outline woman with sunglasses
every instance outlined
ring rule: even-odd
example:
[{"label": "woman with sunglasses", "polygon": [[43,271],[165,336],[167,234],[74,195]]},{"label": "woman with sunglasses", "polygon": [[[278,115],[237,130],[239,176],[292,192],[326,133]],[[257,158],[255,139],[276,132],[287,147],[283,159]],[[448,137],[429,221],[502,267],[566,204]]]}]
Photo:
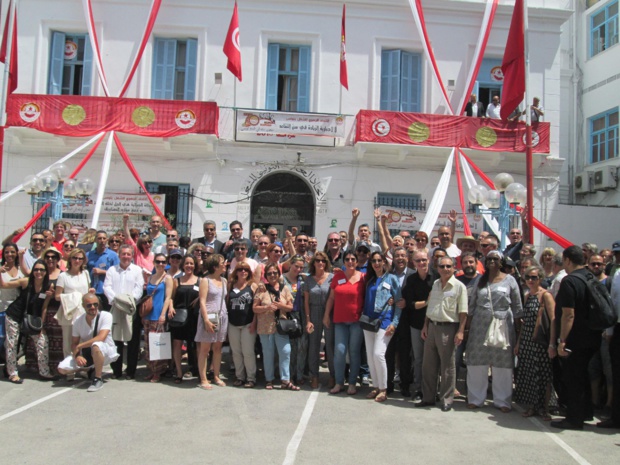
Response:
[{"label": "woman with sunglasses", "polygon": [[124,236],[124,234],[122,238],[119,234],[113,234],[108,240],[108,248],[118,254],[120,250],[120,245],[122,244]]},{"label": "woman with sunglasses", "polygon": [[[191,255],[194,259],[195,268],[194,272],[197,276],[204,277],[203,270],[203,252],[205,252],[205,248],[204,244],[199,243],[195,243],[190,246],[188,250],[187,255]],[[205,257],[205,261],[209,257]]]},{"label": "woman with sunglasses", "polygon": [[333,319],[335,339],[335,350],[334,359],[336,384],[329,392],[335,395],[344,389],[344,382],[347,351],[350,359],[349,382],[347,394],[352,395],[357,393],[356,384],[359,373],[361,361],[361,348],[363,336],[363,332],[359,323],[359,319],[363,308],[365,288],[364,274],[356,269],[358,262],[357,256],[353,252],[349,251],[344,254],[345,272],[337,271],[331,282],[331,291],[327,301],[322,324],[329,329],[331,322],[331,316],[333,311]]},{"label": "woman with sunglasses", "polygon": [[276,318],[285,318],[285,313],[292,311],[293,307],[293,297],[289,290],[280,280],[281,273],[277,263],[268,263],[265,267],[265,276],[267,280],[265,292],[259,292],[255,297],[253,304],[253,310],[257,317],[257,331],[259,335],[263,351],[263,362],[266,381],[266,389],[272,390],[275,376],[274,356],[276,348],[278,353],[281,388],[299,392],[299,387],[292,383],[290,379],[290,361],[291,347],[288,335],[279,334],[276,330]]},{"label": "woman with sunglasses", "polygon": [[[6,338],[5,342],[6,356],[6,368],[10,383],[20,384],[24,381],[18,375],[17,364],[18,344],[23,320],[26,314],[40,317],[44,322],[46,308],[53,295],[53,291],[49,286],[47,268],[43,260],[39,259],[34,263],[29,277],[5,281],[4,277],[11,269],[6,265],[2,267],[0,275],[0,289],[17,289],[21,291],[19,295],[6,309]],[[28,339],[33,341],[36,351],[37,366],[40,378],[46,380],[54,379],[49,368],[48,352],[49,344],[44,328],[40,333],[31,335]]]},{"label": "woman with sunglasses", "polygon": [[[514,278],[500,271],[504,260],[501,252],[494,250],[488,253],[485,259],[485,272],[479,279],[477,287],[472,291],[467,322],[469,333],[467,345],[467,378],[468,400],[467,408],[474,409],[484,406],[488,387],[488,371],[491,366],[492,372],[493,405],[505,413],[511,412],[514,359],[513,349],[516,342],[515,321],[522,318],[523,312],[518,284]],[[510,346],[506,349],[488,346],[485,343],[487,332],[494,318],[505,320],[508,330]]]},{"label": "woman with sunglasses", "polygon": [[183,255],[180,249],[177,248],[170,250],[168,257],[168,263],[169,267],[167,273],[174,279],[182,275],[183,271],[181,267],[181,263],[183,258]]},{"label": "woman with sunglasses", "polygon": [[[271,243],[267,248],[268,262],[266,263],[277,264],[280,273],[282,273],[282,264],[283,264],[281,260],[283,256],[284,252],[283,247],[275,243]],[[268,282],[265,276],[265,270],[266,264],[262,264],[264,265],[260,265],[260,281],[264,284]]]},{"label": "woman with sunglasses", "polygon": [[[24,275],[19,266],[19,250],[17,244],[13,243],[7,243],[2,250],[2,259],[1,263],[2,269],[2,278],[5,283],[21,279]],[[0,289],[0,352],[3,352],[5,336],[5,313],[8,306],[19,296],[20,292],[19,288],[14,288],[10,289]],[[5,376],[8,376],[5,366]]]},{"label": "woman with sunglasses", "polygon": [[[301,255],[295,255],[289,261],[290,265],[288,271],[282,275],[284,284],[289,290],[293,298],[294,306],[294,310],[298,313],[303,329],[306,325],[305,313],[303,307],[303,291],[301,290],[305,277],[301,274],[304,269],[306,263],[304,259]],[[303,372],[306,364],[308,347],[308,336],[304,330],[300,336],[290,340],[291,346],[291,361],[290,365],[291,379],[294,384],[300,385],[304,384]],[[322,254],[322,252],[315,252]]]},{"label": "woman with sunglasses", "polygon": [[377,402],[385,402],[387,398],[387,367],[385,355],[388,345],[398,325],[401,309],[393,305],[401,298],[400,282],[396,276],[386,272],[387,262],[380,252],[372,252],[370,258],[371,267],[366,275],[366,290],[363,314],[372,319],[380,319],[381,323],[379,331],[375,332],[363,330],[368,363],[373,384],[373,390],[367,395],[367,399],[373,399]]},{"label": "woman with sunglasses", "polygon": [[308,365],[311,384],[311,389],[317,389],[319,385],[319,375],[320,355],[323,333],[325,333],[325,348],[330,378],[330,388],[335,385],[334,357],[334,343],[333,328],[323,327],[323,321],[325,306],[330,292],[330,288],[333,276],[331,272],[331,265],[327,255],[322,252],[317,252],[312,258],[309,265],[309,275],[305,280],[302,286],[304,298],[304,312],[306,324],[305,330],[308,335]]},{"label": "woman with sunglasses", "polygon": [[68,256],[71,251],[76,247],[74,242],[68,238],[63,244],[61,253],[62,255],[61,259],[59,262],[59,267],[61,271],[66,271],[69,266]]},{"label": "woman with sunglasses", "polygon": [[[223,387],[227,385],[220,378],[220,371],[223,343],[226,339],[228,328],[228,317],[225,299],[227,292],[227,281],[224,277],[226,270],[226,260],[221,254],[213,254],[206,261],[207,277],[201,281],[199,288],[200,311],[195,340],[198,344],[198,367],[200,379],[199,388],[207,390],[213,389],[207,378],[207,362],[209,351],[213,351],[212,363],[215,385]],[[208,314],[219,314],[219,320],[217,327],[209,318]]]},{"label": "woman with sunglasses", "polygon": [[[87,270],[87,266],[86,253],[81,249],[75,248],[68,254],[68,270],[59,275],[55,288],[55,300],[61,304],[61,308],[57,316],[57,319],[62,329],[62,333],[63,341],[62,345],[63,351],[65,357],[71,355],[72,331],[73,323],[80,315],[84,313],[81,303],[83,295],[90,291],[94,293],[96,291],[91,288],[90,276]],[[71,301],[76,305],[70,304],[67,299],[62,303],[62,294],[73,294],[74,296]]]},{"label": "woman with sunglasses", "polygon": [[[55,373],[58,364],[65,358],[63,340],[64,342],[63,329],[59,320],[56,316],[60,308],[60,302],[53,298],[48,302],[43,326],[46,330],[49,348],[48,353],[50,370]],[[56,248],[51,247],[43,251],[41,256],[46,266],[49,287],[54,289],[61,273],[59,266],[61,255]],[[31,370],[36,370],[38,366],[37,357],[37,350],[31,338],[26,339],[26,350],[25,355],[26,367]]]},{"label": "woman with sunglasses", "polygon": [[196,269],[195,258],[191,255],[186,255],[181,262],[181,267],[183,274],[173,279],[172,305],[168,308],[168,318],[174,318],[177,309],[182,308],[187,309],[187,319],[185,324],[181,327],[170,327],[172,342],[172,354],[176,371],[175,384],[179,384],[183,381],[182,362],[182,349],[183,341],[187,342],[188,365],[190,369],[189,373],[193,372],[197,373],[197,357],[194,339],[197,329],[199,307],[198,303],[200,279],[195,273]]},{"label": "woman with sunglasses", "polygon": [[546,421],[550,421],[549,402],[551,398],[552,376],[552,369],[551,358],[557,355],[552,336],[544,346],[534,341],[535,330],[540,324],[544,311],[550,323],[549,327],[553,329],[555,314],[555,303],[552,295],[540,285],[545,275],[543,268],[539,266],[530,266],[525,271],[524,279],[528,289],[526,293],[523,314],[523,322],[514,353],[519,358],[519,366],[515,379],[515,402],[528,406],[522,416],[527,417],[539,415]]},{"label": "woman with sunglasses", "polygon": [[235,370],[236,379],[233,385],[238,387],[253,388],[256,384],[256,358],[255,354],[256,330],[256,322],[252,307],[258,285],[252,281],[252,272],[250,266],[245,263],[239,263],[231,274],[227,298],[229,323],[228,330],[228,337],[232,353]]},{"label": "woman with sunglasses", "polygon": [[152,296],[152,308],[151,312],[144,316],[142,320],[144,329],[145,347],[145,357],[147,361],[147,366],[150,373],[145,379],[153,383],[159,382],[162,374],[165,372],[168,365],[168,360],[155,360],[151,361],[149,355],[149,337],[151,333],[162,333],[165,329],[165,318],[172,301],[173,281],[171,276],[167,274],[165,268],[168,260],[164,254],[156,254],[154,258],[155,272],[152,274],[147,282],[146,291],[146,295]]},{"label": "woman with sunglasses", "polygon": [[149,278],[154,267],[154,253],[152,252],[153,240],[148,234],[141,235],[137,240],[137,242],[133,239],[128,225],[129,215],[124,213],[123,218],[123,227],[125,232],[126,242],[134,247],[134,263],[143,269],[144,279],[145,277],[145,283]]}]

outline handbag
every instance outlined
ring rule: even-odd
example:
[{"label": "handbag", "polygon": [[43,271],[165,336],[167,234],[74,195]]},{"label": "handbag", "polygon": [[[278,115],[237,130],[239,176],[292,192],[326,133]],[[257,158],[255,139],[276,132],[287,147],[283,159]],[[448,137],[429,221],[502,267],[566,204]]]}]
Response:
[{"label": "handbag", "polygon": [[[210,323],[215,327],[214,329],[216,332],[219,331],[220,325],[220,315],[218,310],[218,313],[207,313],[207,318]],[[222,277],[222,291],[219,309],[221,311],[223,300],[224,302],[224,295],[227,284],[227,280]]]},{"label": "handbag", "polygon": [[41,317],[33,315],[27,314],[24,317],[22,327],[22,332],[28,335],[33,335],[38,334],[42,331],[43,327],[43,322]]},{"label": "handbag", "polygon": [[363,313],[358,320],[362,329],[370,332],[377,333],[381,326],[383,318],[388,308],[389,298],[384,305],[382,311],[378,316],[373,318]]},{"label": "handbag", "polygon": [[187,323],[189,311],[186,307],[175,308],[175,314],[173,317],[168,319],[168,323],[171,328],[179,328],[183,327]]},{"label": "handbag", "polygon": [[[292,311],[285,313],[284,318],[282,318],[279,309],[274,315],[276,322],[276,330],[279,335],[288,335],[290,339],[299,338],[303,333],[303,329],[301,324],[299,312]],[[271,300],[273,301],[270,293],[269,295]]]},{"label": "handbag", "polygon": [[509,332],[507,318],[501,319],[495,317],[493,307],[490,286],[487,284],[487,288],[491,310],[493,316],[486,335],[483,345],[487,347],[499,348],[506,350],[510,347]]},{"label": "handbag", "polygon": [[550,322],[549,317],[546,310],[544,299],[546,292],[541,295],[541,303],[539,309],[539,313],[538,317],[532,338],[533,342],[545,348],[549,347],[550,339]]},{"label": "handbag", "polygon": [[165,278],[166,274],[164,274],[160,280],[156,283],[152,292],[146,296],[142,297],[138,303],[139,315],[142,318],[144,318],[153,311],[153,296],[157,289],[159,285]]}]

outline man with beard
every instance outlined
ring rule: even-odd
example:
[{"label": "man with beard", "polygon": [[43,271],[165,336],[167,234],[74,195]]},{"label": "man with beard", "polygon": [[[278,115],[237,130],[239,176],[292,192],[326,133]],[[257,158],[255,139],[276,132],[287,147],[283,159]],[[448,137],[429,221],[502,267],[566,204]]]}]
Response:
[{"label": "man with beard", "polygon": [[[484,267],[482,273],[479,269],[480,264],[474,251],[463,252],[460,258],[462,270],[456,273],[456,278],[467,287],[468,301],[470,301],[472,297],[473,291],[477,284],[479,276],[484,273]],[[463,342],[456,348],[456,379],[458,381],[461,368],[463,367],[463,356],[466,349],[467,335],[467,330]],[[461,394],[456,391],[454,395],[457,396]]]},{"label": "man with beard", "polygon": [[40,259],[46,243],[46,239],[42,233],[34,233],[31,237],[29,249],[23,249],[19,251],[19,255],[21,255],[21,270],[25,275],[29,275],[32,267],[37,260]]},{"label": "man with beard", "polygon": [[332,268],[336,268],[341,269],[344,265],[342,254],[341,241],[341,237],[339,233],[335,232],[330,232],[327,238],[326,253],[328,256],[332,266]]},{"label": "man with beard", "polygon": [[403,303],[399,301],[403,309],[400,319],[409,323],[409,342],[413,350],[414,361],[413,378],[414,402],[422,402],[422,366],[424,350],[424,342],[421,335],[426,315],[428,297],[434,282],[438,278],[438,274],[430,268],[428,255],[423,251],[416,251],[413,258],[417,272],[408,276],[402,290]]},{"label": "man with beard", "polygon": [[[393,392],[394,388],[394,383],[396,359],[396,354],[398,354],[400,365],[400,390],[402,395],[406,397],[411,395],[409,389],[412,379],[411,366],[412,368],[411,355],[411,341],[409,331],[409,322],[408,315],[405,309],[405,299],[400,299],[395,305],[402,309],[400,322],[393,336],[388,344],[386,355],[386,361],[388,373],[388,392]],[[399,279],[401,290],[409,277],[415,273],[414,270],[408,267],[408,251],[403,247],[397,247],[393,253],[393,258],[392,262],[393,266],[392,273]]]},{"label": "man with beard", "polygon": [[236,220],[231,222],[229,226],[231,233],[229,240],[222,246],[220,253],[225,256],[226,260],[231,261],[234,257],[234,251],[235,243],[241,241],[245,242],[246,246],[246,250],[250,250],[252,247],[252,242],[248,239],[243,237],[243,226],[240,221]]},{"label": "man with beard", "polygon": [[588,262],[588,268],[593,275],[600,281],[603,282],[606,280],[607,276],[604,271],[605,265],[605,261],[604,263],[603,257],[597,254],[590,255]]},{"label": "man with beard", "polygon": [[[466,253],[466,252],[470,253],[475,254],[479,246],[479,242],[472,236],[465,236],[458,239],[456,243],[458,248],[461,250],[462,254]],[[456,270],[462,270],[462,256],[458,256],[456,260]],[[476,260],[477,271],[482,274],[484,271],[484,266]]]}]

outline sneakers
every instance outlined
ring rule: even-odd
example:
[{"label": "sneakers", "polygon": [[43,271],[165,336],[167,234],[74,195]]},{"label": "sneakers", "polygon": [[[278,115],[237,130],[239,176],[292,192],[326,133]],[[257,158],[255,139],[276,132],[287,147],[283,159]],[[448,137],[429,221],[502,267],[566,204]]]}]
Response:
[{"label": "sneakers", "polygon": [[93,378],[93,380],[91,384],[87,390],[87,392],[95,392],[99,390],[103,387],[103,382],[101,378]]},{"label": "sneakers", "polygon": [[371,384],[371,380],[369,375],[363,375],[361,383],[363,385],[368,386]]}]

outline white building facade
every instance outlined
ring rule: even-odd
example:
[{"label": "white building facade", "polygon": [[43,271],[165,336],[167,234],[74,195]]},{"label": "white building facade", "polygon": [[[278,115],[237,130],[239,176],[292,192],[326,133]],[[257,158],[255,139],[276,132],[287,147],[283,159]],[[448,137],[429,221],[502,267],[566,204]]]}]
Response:
[{"label": "white building facade", "polygon": [[[222,52],[234,1],[165,0],[127,97],[215,101],[220,108],[219,135],[191,135],[174,138],[150,138],[119,134],[139,174],[152,192],[166,193],[166,211],[181,232],[201,237],[203,220],[215,220],[220,240],[229,238],[228,224],[235,219],[242,221],[247,236],[251,227],[275,224],[282,230],[295,225],[322,239],[331,231],[347,230],[353,207],[363,211],[359,222],[373,223],[372,210],[378,204],[416,210],[429,205],[452,148],[355,143],[355,115],[362,109],[446,114],[445,104],[418,36],[408,0],[347,1],[346,39],[349,91],[341,89],[339,81],[340,34],[342,3],[328,0],[298,1],[238,1],[239,12],[243,81],[236,84]],[[59,93],[104,96],[92,59],[81,0],[20,0],[19,5],[19,84],[16,93],[33,94]],[[551,124],[550,154],[534,154],[535,216],[573,241],[569,228],[554,228],[563,161],[561,121],[571,109],[565,107],[567,72],[562,69],[562,26],[571,13],[569,0],[530,0],[529,4],[530,78],[531,95],[539,96],[545,109],[545,120]],[[460,101],[477,42],[486,1],[479,0],[423,2],[427,27],[439,68],[453,106]],[[94,19],[109,89],[114,96],[120,90],[138,46],[151,2],[147,0],[93,1]],[[8,128],[6,133],[2,191],[15,187],[27,175],[41,171],[87,139],[52,135],[25,128]],[[304,112],[343,116],[344,137],[314,137],[246,138],[236,129],[239,109]],[[491,70],[501,63],[514,2],[501,0],[474,90],[486,105],[494,93],[501,92],[501,84],[491,78]],[[525,185],[525,154],[466,150],[467,155],[490,177],[505,170]],[[2,238],[29,220],[33,213],[28,196],[23,191],[0,205],[0,234]],[[137,193],[140,189],[115,151],[106,192]],[[99,181],[104,143],[81,173]],[[455,171],[442,211],[460,209]],[[66,61],[59,53],[69,41],[77,46],[77,54]],[[388,74],[397,76],[398,92],[387,97]],[[610,110],[592,106],[587,115],[595,115]],[[536,244],[547,245],[547,239],[537,234]],[[73,222],[90,225],[88,216]],[[73,168],[81,157],[67,163]]]}]

